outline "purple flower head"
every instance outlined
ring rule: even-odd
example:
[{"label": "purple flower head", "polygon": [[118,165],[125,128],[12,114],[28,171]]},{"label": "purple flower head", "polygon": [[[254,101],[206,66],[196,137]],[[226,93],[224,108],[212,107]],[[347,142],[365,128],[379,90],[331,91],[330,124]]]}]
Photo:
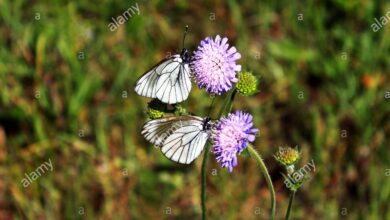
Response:
[{"label": "purple flower head", "polygon": [[229,169],[229,173],[233,171],[233,167],[237,166],[237,154],[241,153],[247,146],[248,142],[253,142],[255,139],[255,135],[259,130],[253,127],[253,122],[252,117],[249,113],[245,113],[241,111],[236,111],[235,113],[231,113],[226,117],[221,118],[217,124],[216,128],[215,128],[211,137],[214,143],[212,150],[215,155],[218,162],[220,162],[222,167],[226,167]]},{"label": "purple flower head", "polygon": [[229,48],[228,40],[225,36],[222,40],[218,34],[214,40],[209,37],[201,41],[200,45],[194,53],[193,59],[191,66],[194,73],[194,76],[199,88],[205,88],[210,93],[219,95],[231,89],[233,83],[237,82],[236,72],[241,71],[241,65],[236,65],[236,60],[240,59],[241,57],[234,46]]}]

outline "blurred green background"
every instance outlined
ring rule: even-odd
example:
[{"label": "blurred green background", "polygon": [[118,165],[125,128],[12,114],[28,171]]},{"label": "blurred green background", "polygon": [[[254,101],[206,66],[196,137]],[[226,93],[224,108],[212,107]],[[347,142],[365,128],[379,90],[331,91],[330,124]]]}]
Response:
[{"label": "blurred green background", "polygon": [[[390,10],[389,1],[345,0],[313,1],[222,1],[107,1],[42,1],[0,0],[0,219],[200,219],[200,157],[191,166],[182,166],[165,159],[159,150],[147,143],[140,134],[140,130],[147,117],[145,113],[148,99],[137,96],[133,91],[134,83],[140,75],[166,56],[180,51],[184,25],[190,25],[190,32],[186,40],[186,47],[194,51],[202,38],[219,34],[229,37],[229,42],[237,47],[242,56],[240,64],[261,78],[260,91],[255,97],[238,96],[233,108],[247,110],[254,115],[255,125],[262,131],[254,144],[265,160],[274,183],[277,196],[277,218],[282,219],[287,208],[289,192],[284,186],[281,172],[286,172],[271,158],[278,146],[300,146],[303,164],[313,159],[316,165],[315,177],[297,193],[292,212],[293,219],[390,219],[390,140],[390,53],[389,23],[375,33],[370,25]],[[210,219],[268,219],[270,199],[266,183],[254,160],[239,156],[239,165],[231,175],[211,158],[208,164],[207,213]],[[194,87],[185,105],[190,112],[205,116],[210,100],[208,94]],[[25,188],[21,183],[25,173],[32,172],[50,158],[55,168]],[[141,12],[111,32],[108,27],[112,17],[116,17],[137,3]]]}]

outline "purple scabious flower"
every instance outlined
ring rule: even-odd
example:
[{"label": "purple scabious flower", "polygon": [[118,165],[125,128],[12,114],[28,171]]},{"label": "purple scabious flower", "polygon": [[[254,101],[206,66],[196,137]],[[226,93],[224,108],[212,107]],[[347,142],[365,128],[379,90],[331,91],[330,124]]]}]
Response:
[{"label": "purple scabious flower", "polygon": [[248,142],[253,142],[255,139],[255,135],[259,130],[253,127],[253,118],[249,113],[245,113],[241,111],[236,111],[235,113],[231,113],[226,117],[221,118],[217,123],[217,125],[213,132],[211,136],[214,144],[212,150],[215,155],[218,162],[220,162],[222,167],[226,167],[229,169],[229,173],[233,171],[233,167],[237,166],[237,154],[241,153],[247,146]]},{"label": "purple scabious flower", "polygon": [[241,55],[237,51],[237,49],[233,46],[229,48],[228,39],[227,37],[221,38],[218,34],[213,41],[213,38],[208,37],[201,41],[200,45],[194,53],[191,65],[194,75],[194,76],[199,88],[205,88],[208,93],[221,95],[233,87],[232,83],[237,83],[236,72],[241,71],[241,65],[236,65],[236,60],[240,59]]}]

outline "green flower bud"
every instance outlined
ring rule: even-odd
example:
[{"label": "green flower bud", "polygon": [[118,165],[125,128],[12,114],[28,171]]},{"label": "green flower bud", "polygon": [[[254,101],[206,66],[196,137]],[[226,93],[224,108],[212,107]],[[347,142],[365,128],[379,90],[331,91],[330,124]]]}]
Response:
[{"label": "green flower bud", "polygon": [[294,167],[293,165],[300,159],[300,155],[298,150],[290,147],[279,147],[279,149],[277,153],[274,156],[275,159],[284,166],[291,169],[291,168],[294,169]]},{"label": "green flower bud", "polygon": [[164,112],[150,108],[148,108],[147,113],[150,119],[156,119],[164,117],[165,113],[166,112]]},{"label": "green flower bud", "polygon": [[238,81],[236,85],[236,88],[239,93],[245,96],[248,96],[252,95],[257,92],[257,88],[258,82],[257,78],[250,72],[240,72],[238,76]]},{"label": "green flower bud", "polygon": [[156,119],[164,117],[166,108],[166,105],[162,103],[156,99],[153,99],[152,101],[148,103],[147,113],[150,119]]},{"label": "green flower bud", "polygon": [[188,114],[186,109],[181,105],[180,104],[176,104],[175,107],[174,115],[175,114],[177,116],[186,115]]}]

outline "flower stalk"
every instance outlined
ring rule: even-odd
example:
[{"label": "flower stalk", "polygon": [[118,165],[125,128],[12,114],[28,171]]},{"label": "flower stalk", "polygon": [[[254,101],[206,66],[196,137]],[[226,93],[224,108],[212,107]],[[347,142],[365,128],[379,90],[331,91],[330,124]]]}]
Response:
[{"label": "flower stalk", "polygon": [[292,205],[295,195],[296,191],[294,190],[292,190],[290,195],[288,207],[285,218],[285,220],[288,220],[289,218]]},{"label": "flower stalk", "polygon": [[206,176],[207,178],[206,173],[207,161],[209,157],[210,151],[210,145],[211,144],[207,143],[205,149],[204,158],[203,156],[201,171],[201,200],[202,216],[202,220],[206,220]]},{"label": "flower stalk", "polygon": [[263,173],[269,189],[271,197],[271,218],[272,220],[275,219],[276,202],[276,198],[274,189],[271,178],[267,169],[261,157],[255,149],[249,144],[248,145],[248,149],[250,154],[254,156],[259,165],[261,170]]}]

